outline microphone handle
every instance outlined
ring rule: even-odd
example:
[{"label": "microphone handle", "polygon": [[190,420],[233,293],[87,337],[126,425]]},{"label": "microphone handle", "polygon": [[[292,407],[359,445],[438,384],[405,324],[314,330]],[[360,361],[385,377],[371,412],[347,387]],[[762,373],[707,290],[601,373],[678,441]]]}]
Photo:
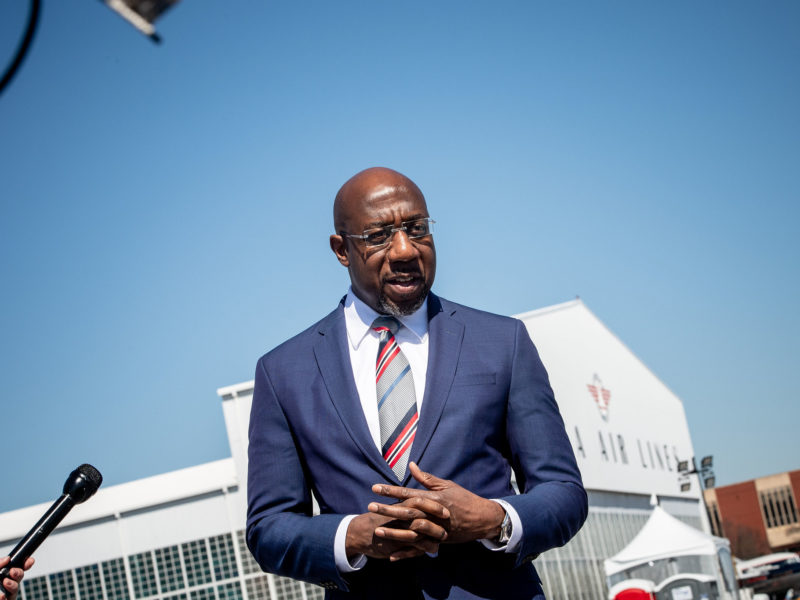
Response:
[{"label": "microphone handle", "polygon": [[64,494],[55,501],[48,510],[21,541],[14,548],[9,555],[11,560],[9,564],[0,570],[0,592],[5,593],[6,591],[2,584],[3,579],[7,578],[10,569],[15,567],[22,568],[25,562],[63,519],[73,507],[75,503],[72,497],[68,494]]}]

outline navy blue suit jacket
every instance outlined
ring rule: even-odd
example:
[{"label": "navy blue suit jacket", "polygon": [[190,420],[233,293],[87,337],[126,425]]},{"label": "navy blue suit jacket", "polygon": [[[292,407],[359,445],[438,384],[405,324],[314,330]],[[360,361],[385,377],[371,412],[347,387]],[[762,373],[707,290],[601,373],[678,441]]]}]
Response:
[{"label": "navy blue suit jacket", "polygon": [[[429,357],[424,400],[410,458],[423,470],[456,483],[485,498],[502,498],[511,504],[521,517],[524,533],[519,553],[491,552],[477,542],[441,545],[438,555],[397,561],[369,559],[364,570],[342,576],[334,563],[334,535],[343,515],[365,513],[369,502],[386,500],[370,492],[374,483],[398,483],[373,442],[359,400],[350,363],[342,304],[319,322],[262,357],[257,366],[249,432],[249,455],[247,541],[263,570],[328,587],[327,598],[466,598],[531,599],[543,594],[531,560],[541,552],[566,543],[578,530],[588,514],[586,493],[545,370],[523,324],[517,319],[493,315],[428,295]],[[312,493],[318,502],[321,514],[311,517]],[[510,484],[512,468],[520,491],[517,495]],[[422,487],[407,474],[403,486]]]}]

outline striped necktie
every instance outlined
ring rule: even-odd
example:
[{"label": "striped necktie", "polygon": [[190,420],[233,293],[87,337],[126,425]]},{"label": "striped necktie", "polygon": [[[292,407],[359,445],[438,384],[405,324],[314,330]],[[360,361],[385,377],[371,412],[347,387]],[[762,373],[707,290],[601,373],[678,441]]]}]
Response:
[{"label": "striped necktie", "polygon": [[400,481],[404,478],[409,457],[417,426],[418,417],[413,376],[407,359],[396,342],[395,335],[401,325],[394,317],[382,316],[373,321],[372,328],[380,334],[379,346],[376,363],[376,381],[382,455]]}]

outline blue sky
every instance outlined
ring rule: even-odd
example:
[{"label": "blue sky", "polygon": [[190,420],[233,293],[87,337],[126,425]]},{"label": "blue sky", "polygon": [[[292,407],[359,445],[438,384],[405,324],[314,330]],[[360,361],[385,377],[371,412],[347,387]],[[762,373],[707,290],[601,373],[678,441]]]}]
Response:
[{"label": "blue sky", "polygon": [[[52,500],[72,467],[90,461],[112,485],[229,455],[217,388],[251,379],[257,357],[328,312],[347,289],[347,276],[328,249],[332,198],[343,181],[366,166],[386,165],[408,174],[424,191],[437,224],[437,292],[450,299],[506,315],[580,297],[683,401],[698,456],[713,453],[720,485],[799,467],[797,369],[800,358],[798,203],[800,151],[800,4],[793,2],[403,2],[276,3],[183,0],[157,24],[165,44],[154,45],[97,1],[46,1],[34,46],[13,83],[0,97],[0,390],[7,469],[0,511]],[[26,2],[5,3],[0,8],[0,69],[8,63],[24,26]]]}]

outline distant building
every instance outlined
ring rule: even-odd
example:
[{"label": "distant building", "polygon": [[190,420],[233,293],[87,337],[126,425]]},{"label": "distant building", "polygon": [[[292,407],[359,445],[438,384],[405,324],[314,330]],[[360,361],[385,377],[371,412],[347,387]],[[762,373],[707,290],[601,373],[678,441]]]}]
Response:
[{"label": "distant building", "polygon": [[716,535],[729,538],[734,555],[744,559],[780,551],[800,551],[800,523],[798,519],[797,499],[800,495],[800,469],[729,485],[705,490],[705,495],[713,530]]},{"label": "distant building", "polygon": [[[219,389],[231,451],[230,458],[102,489],[90,501],[75,508],[37,552],[37,563],[24,581],[22,600],[224,600],[311,600],[323,597],[322,588],[262,573],[248,552],[244,540],[247,464],[247,435],[253,383],[247,382]],[[699,529],[703,519],[698,489],[681,492],[676,462],[692,458],[694,454],[682,402],[578,300],[517,316],[525,323],[548,371],[589,495],[590,512],[586,525],[567,546],[547,552],[535,561],[549,599],[605,600],[607,594],[603,561],[627,545],[651,515],[650,495],[658,494],[663,509]],[[0,514],[0,556],[11,548],[49,507],[43,504]]]}]

